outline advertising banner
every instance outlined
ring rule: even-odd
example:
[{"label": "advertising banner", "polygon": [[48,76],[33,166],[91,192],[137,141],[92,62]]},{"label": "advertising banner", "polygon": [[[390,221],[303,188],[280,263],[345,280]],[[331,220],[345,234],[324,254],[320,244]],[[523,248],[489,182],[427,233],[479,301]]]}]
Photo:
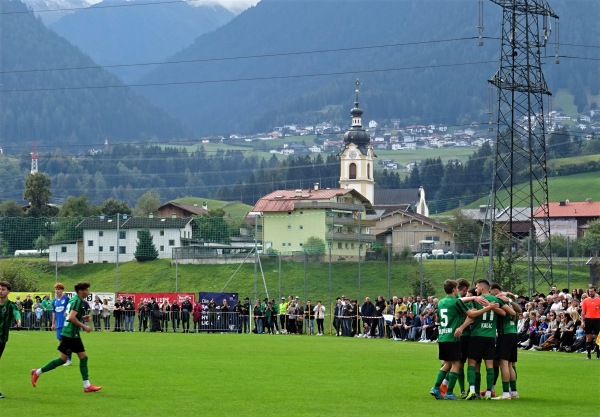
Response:
[{"label": "advertising banner", "polygon": [[135,307],[136,312],[140,301],[148,304],[153,296],[155,300],[160,306],[166,299],[171,305],[176,299],[180,306],[187,296],[194,305],[196,298],[196,293],[132,293],[120,292],[116,294],[119,298],[122,296],[128,297],[132,297]]},{"label": "advertising banner", "polygon": [[[201,331],[214,332],[237,332],[239,329],[239,318],[234,311],[234,307],[238,301],[238,293],[203,292],[199,292],[199,299],[202,305]],[[224,300],[228,306],[228,312],[223,312],[221,308]],[[210,307],[211,301],[214,301],[214,307]]]}]

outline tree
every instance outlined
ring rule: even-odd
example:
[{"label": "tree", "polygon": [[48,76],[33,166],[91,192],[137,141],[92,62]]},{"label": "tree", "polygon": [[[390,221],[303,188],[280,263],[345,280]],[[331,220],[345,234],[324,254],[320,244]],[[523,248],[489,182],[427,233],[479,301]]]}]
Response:
[{"label": "tree", "polygon": [[138,216],[147,216],[156,213],[160,204],[160,197],[157,191],[151,190],[142,195],[138,200],[134,210],[134,214]]},{"label": "tree", "polygon": [[134,256],[138,262],[141,262],[158,259],[158,252],[153,242],[153,238],[148,229],[143,229],[138,232],[138,239],[136,249]]},{"label": "tree", "polygon": [[40,252],[41,254],[44,250],[48,249],[48,241],[45,236],[41,235],[35,239],[34,244],[34,248]]},{"label": "tree", "polygon": [[128,207],[127,203],[123,201],[119,201],[113,198],[109,198],[100,206],[99,211],[100,213],[108,216],[112,216],[118,214],[124,214],[131,215],[133,211]]},{"label": "tree", "polygon": [[25,190],[23,196],[24,199],[30,202],[30,207],[27,212],[28,215],[34,217],[50,216],[54,214],[55,210],[49,208],[48,206],[49,200],[52,194],[50,188],[51,181],[45,174],[37,173],[29,176],[26,181]]},{"label": "tree", "polygon": [[456,250],[460,252],[467,252],[476,253],[478,249],[481,232],[481,224],[475,220],[468,217],[460,210],[455,210],[452,216],[448,222],[448,225],[454,235]]},{"label": "tree", "polygon": [[78,197],[69,196],[66,200],[61,207],[59,211],[59,216],[66,217],[86,217],[91,215],[95,213],[96,209],[89,205],[88,201],[86,196],[82,195]]},{"label": "tree", "polygon": [[6,200],[0,204],[0,216],[5,217],[21,217],[24,213],[23,208],[20,204],[13,200]]},{"label": "tree", "polygon": [[600,256],[600,219],[597,219],[588,223],[589,227],[585,235],[581,240],[581,244],[584,250],[589,254],[593,256]]},{"label": "tree", "polygon": [[502,230],[496,229],[494,233],[493,241],[494,245],[493,249],[494,253],[493,266],[493,281],[501,286],[503,290],[515,293],[521,293],[525,290],[521,286],[521,280],[519,271],[515,268],[517,260],[520,256],[515,250],[513,252],[511,236]]},{"label": "tree", "polygon": [[33,269],[21,262],[15,260],[11,260],[3,263],[0,273],[0,280],[7,281],[12,284],[12,291],[19,292],[23,292],[38,291],[38,287],[37,282],[34,278]]},{"label": "tree", "polygon": [[224,218],[225,212],[223,209],[218,208],[212,209],[197,219],[200,231],[198,237],[205,242],[214,242],[226,244],[230,242],[230,236],[229,227]]},{"label": "tree", "polygon": [[325,249],[326,245],[324,241],[320,238],[315,236],[311,236],[304,242],[303,247],[304,251],[309,257],[315,259],[313,260],[318,260],[319,257],[325,253]]}]

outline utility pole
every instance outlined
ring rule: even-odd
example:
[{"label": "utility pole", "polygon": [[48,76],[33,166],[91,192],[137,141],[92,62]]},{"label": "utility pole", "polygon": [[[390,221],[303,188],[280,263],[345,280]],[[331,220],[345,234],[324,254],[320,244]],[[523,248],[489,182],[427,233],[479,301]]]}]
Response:
[{"label": "utility pole", "polygon": [[[543,98],[551,95],[542,72],[542,60],[551,30],[548,18],[559,19],[545,0],[490,0],[503,8],[500,68],[489,82],[498,88],[498,107],[493,208],[492,213],[496,220],[493,224],[492,245],[490,256],[509,260],[503,279],[513,272],[513,261],[527,257],[532,280],[546,281],[549,285],[553,283],[550,240],[546,154],[545,120]],[[531,242],[531,250],[519,245],[520,241],[528,237]]]}]

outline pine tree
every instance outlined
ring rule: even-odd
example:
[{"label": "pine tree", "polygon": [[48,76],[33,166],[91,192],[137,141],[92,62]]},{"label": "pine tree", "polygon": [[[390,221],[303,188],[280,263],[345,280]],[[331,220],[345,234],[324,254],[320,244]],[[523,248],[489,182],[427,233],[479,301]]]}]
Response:
[{"label": "pine tree", "polygon": [[155,247],[153,241],[152,235],[148,229],[138,231],[138,240],[136,250],[134,256],[138,262],[142,262],[150,260],[158,259],[158,252]]}]

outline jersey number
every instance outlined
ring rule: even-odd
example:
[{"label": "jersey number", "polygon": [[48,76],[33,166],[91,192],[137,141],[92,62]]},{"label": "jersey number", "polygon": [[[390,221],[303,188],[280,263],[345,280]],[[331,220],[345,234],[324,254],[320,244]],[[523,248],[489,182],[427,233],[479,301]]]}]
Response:
[{"label": "jersey number", "polygon": [[[490,322],[494,320],[494,311],[491,310],[489,311],[490,315],[489,320]],[[482,321],[488,321],[487,316],[488,312],[485,312],[482,317]]]},{"label": "jersey number", "polygon": [[447,313],[448,309],[440,309],[441,320],[440,323],[442,327],[447,327],[448,323],[448,318]]}]

